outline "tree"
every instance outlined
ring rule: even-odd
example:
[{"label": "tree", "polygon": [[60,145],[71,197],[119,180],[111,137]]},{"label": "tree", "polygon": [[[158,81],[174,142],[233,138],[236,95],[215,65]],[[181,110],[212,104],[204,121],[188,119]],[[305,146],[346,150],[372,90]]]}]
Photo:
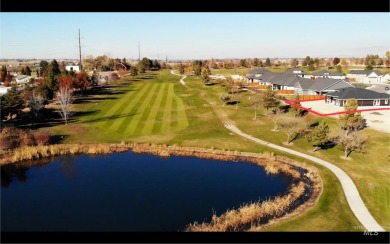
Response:
[{"label": "tree", "polygon": [[386,67],[390,67],[390,59],[387,59],[385,62]]},{"label": "tree", "polygon": [[[294,106],[293,105],[290,111],[296,116],[294,117],[298,117],[302,115],[303,110],[301,108]],[[301,104],[299,100],[300,98],[299,94],[296,94],[294,99],[294,103],[298,106],[301,106]]]},{"label": "tree", "polygon": [[267,110],[266,112],[266,116],[270,118],[274,123],[274,129],[273,127],[272,131],[278,131],[278,126],[279,126],[278,122],[281,117],[281,116],[283,113],[283,111],[282,110],[278,108],[273,108],[275,109]]},{"label": "tree", "polygon": [[271,108],[272,109],[273,109],[277,108],[280,102],[278,98],[276,96],[276,91],[273,91],[271,87],[268,87],[266,91],[262,93],[262,103],[263,105],[267,110]]},{"label": "tree", "polygon": [[379,58],[377,61],[377,65],[380,66],[384,64],[384,63],[383,59]]},{"label": "tree", "polygon": [[258,67],[260,65],[259,60],[258,58],[254,58],[253,65],[253,66]]},{"label": "tree", "polygon": [[55,59],[53,59],[51,63],[48,65],[47,72],[47,80],[48,86],[52,91],[52,95],[58,88],[58,79],[61,74],[61,72],[59,68],[59,65]]},{"label": "tree", "polygon": [[14,114],[20,114],[24,106],[24,102],[21,93],[17,90],[17,86],[15,84],[11,86],[11,87],[7,92],[7,93],[3,95],[3,99],[4,99],[3,103],[1,105],[1,109],[5,116],[9,116],[11,121],[12,119]]},{"label": "tree", "polygon": [[347,113],[339,115],[339,118],[338,123],[341,129],[344,130],[347,136],[350,132],[360,130],[364,128],[365,126],[365,121],[362,116],[360,112],[352,112],[356,110],[357,110],[358,106],[357,100],[355,99],[348,99],[344,106],[344,111]]},{"label": "tree", "polygon": [[6,77],[8,73],[7,69],[5,65],[4,64],[1,68],[0,73],[0,80],[1,82],[5,82]]},{"label": "tree", "polygon": [[183,64],[180,64],[179,67],[179,72],[182,76],[184,74],[185,70],[185,68]]},{"label": "tree", "polygon": [[317,68],[318,68],[320,64],[320,60],[317,58],[315,58],[313,62],[314,67]]},{"label": "tree", "polygon": [[209,71],[205,68],[203,68],[201,74],[203,82],[206,86],[207,82],[208,84],[210,80],[209,75]]},{"label": "tree", "polygon": [[270,58],[267,57],[265,62],[265,66],[270,67],[271,65],[271,63]]},{"label": "tree", "polygon": [[292,59],[291,63],[291,67],[297,67],[298,65],[298,61],[295,57],[294,59]]},{"label": "tree", "polygon": [[314,64],[310,64],[308,68],[309,71],[314,71],[315,69],[316,68],[312,65]]},{"label": "tree", "polygon": [[137,76],[138,74],[138,70],[135,66],[131,66],[129,71],[132,76]]},{"label": "tree", "polygon": [[13,78],[11,74],[10,75],[9,71],[5,78],[4,82],[4,86],[7,87],[11,86],[12,78]]},{"label": "tree", "polygon": [[74,99],[72,95],[72,90],[69,86],[65,85],[60,85],[60,86],[57,92],[56,100],[59,104],[59,108],[56,110],[61,116],[64,120],[66,126],[68,119],[71,116]]},{"label": "tree", "polygon": [[306,136],[307,141],[312,143],[312,144],[315,148],[314,147],[313,152],[317,151],[320,147],[326,144],[329,140],[329,127],[325,122],[321,121],[318,126],[317,126],[309,133]]},{"label": "tree", "polygon": [[247,64],[247,60],[245,59],[241,59],[240,62],[240,66],[245,67],[245,69],[248,65]]},{"label": "tree", "polygon": [[342,69],[341,65],[338,65],[336,66],[337,72],[342,73]]},{"label": "tree", "polygon": [[333,64],[333,66],[335,66],[339,64],[340,63],[340,59],[336,57],[335,57],[332,62]]},{"label": "tree", "polygon": [[249,97],[250,101],[249,102],[249,106],[254,108],[254,118],[252,119],[256,120],[257,118],[257,112],[258,108],[260,105],[262,100],[259,94],[257,93],[256,92],[253,96]]},{"label": "tree", "polygon": [[194,73],[194,75],[198,77],[199,76],[201,75],[203,62],[200,60],[194,60],[192,63],[192,69]]},{"label": "tree", "polygon": [[80,90],[82,93],[92,85],[91,80],[87,73],[84,71],[80,71],[76,76],[74,80],[73,87],[73,88],[80,89]]},{"label": "tree", "polygon": [[34,90],[32,90],[29,95],[29,99],[28,106],[30,107],[30,111],[32,115],[36,120],[39,116],[40,111],[44,108],[45,104],[45,100],[41,94],[39,94]]},{"label": "tree", "polygon": [[310,56],[306,56],[302,63],[303,66],[308,66],[311,59]]},{"label": "tree", "polygon": [[287,135],[287,139],[286,143],[288,144],[292,142],[303,128],[305,128],[305,123],[302,118],[298,118],[296,117],[292,114],[284,114],[278,121],[278,123],[282,132]]},{"label": "tree", "polygon": [[390,59],[390,51],[386,51],[386,55],[387,59]]},{"label": "tree", "polygon": [[340,62],[342,66],[346,69],[348,69],[348,64],[346,58],[341,59],[341,62]]},{"label": "tree", "polygon": [[22,75],[26,75],[31,76],[31,72],[32,72],[29,66],[26,66],[22,68],[21,73]]},{"label": "tree", "polygon": [[345,134],[341,130],[337,130],[332,137],[332,141],[336,143],[338,146],[338,148],[344,151],[344,158],[348,158],[351,153],[354,152],[359,152],[364,153],[369,138],[368,137],[364,135],[362,131],[354,131],[349,134]]},{"label": "tree", "polygon": [[47,61],[43,60],[41,62],[40,60],[39,68],[40,66],[39,72],[39,76],[47,76],[47,74],[49,63]]}]

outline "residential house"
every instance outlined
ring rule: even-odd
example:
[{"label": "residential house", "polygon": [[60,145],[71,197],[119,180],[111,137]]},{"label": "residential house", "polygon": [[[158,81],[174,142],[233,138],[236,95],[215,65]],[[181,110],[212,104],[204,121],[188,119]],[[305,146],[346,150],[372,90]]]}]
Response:
[{"label": "residential house", "polygon": [[302,69],[296,68],[291,68],[293,69],[289,69],[282,73],[285,74],[292,74],[296,76],[304,78],[305,75],[308,75],[301,70]]},{"label": "residential house", "polygon": [[337,79],[322,78],[318,78],[314,80],[303,78],[299,78],[297,83],[296,83],[294,87],[295,91],[295,94],[304,95],[320,95],[335,91],[339,89],[351,87],[353,87],[347,80],[341,79],[337,80]]},{"label": "residential house", "polygon": [[321,78],[338,79],[344,79],[346,78],[345,75],[342,74],[337,72],[332,72],[328,70],[319,70],[321,71],[316,71],[310,74],[306,74],[305,73],[304,78],[314,79]]},{"label": "residential house", "polygon": [[362,88],[350,87],[346,88],[330,93],[326,94],[325,101],[327,103],[331,103],[337,106],[344,106],[348,99],[352,99],[353,98],[357,100],[359,106],[389,106],[390,94],[380,93],[370,90]]},{"label": "residential house", "polygon": [[80,70],[80,66],[76,65],[66,65],[65,68],[65,70],[70,71],[79,72]]},{"label": "residential house", "polygon": [[267,73],[273,73],[268,70],[264,68],[256,68],[252,70],[247,72],[246,77],[250,83],[256,83],[254,82],[260,83],[261,79],[262,76]]},{"label": "residential house", "polygon": [[23,75],[19,75],[15,77],[15,80],[17,84],[25,84],[29,82],[31,78],[31,76]]},{"label": "residential house", "polygon": [[376,84],[371,86],[366,88],[366,89],[377,92],[381,93],[385,93],[390,94],[390,84]]},{"label": "residential house", "polygon": [[355,81],[359,83],[368,84],[383,83],[387,81],[390,77],[388,75],[385,79],[381,71],[377,70],[353,70],[349,73],[348,73],[346,77],[352,81]]},{"label": "residential house", "polygon": [[270,81],[273,90],[292,90],[293,92],[295,84],[299,81],[299,79],[301,78],[292,73],[285,73],[287,72],[280,74],[276,74]]}]

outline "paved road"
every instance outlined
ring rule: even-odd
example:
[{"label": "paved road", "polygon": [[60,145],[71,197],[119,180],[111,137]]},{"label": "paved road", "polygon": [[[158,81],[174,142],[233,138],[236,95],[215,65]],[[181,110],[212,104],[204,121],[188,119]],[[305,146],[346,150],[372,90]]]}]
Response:
[{"label": "paved road", "polygon": [[328,162],[318,158],[299,152],[283,147],[261,140],[243,132],[239,129],[231,122],[226,122],[225,127],[234,133],[246,138],[259,144],[263,145],[282,151],[308,159],[325,167],[332,171],[340,181],[349,205],[355,215],[362,225],[369,231],[385,231],[376,221],[370,213],[366,207],[360,196],[356,187],[351,178],[342,170],[336,166]]}]

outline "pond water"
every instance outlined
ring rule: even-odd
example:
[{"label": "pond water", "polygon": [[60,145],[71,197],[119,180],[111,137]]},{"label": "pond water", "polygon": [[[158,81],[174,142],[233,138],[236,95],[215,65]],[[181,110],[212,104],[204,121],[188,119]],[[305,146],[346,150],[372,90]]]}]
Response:
[{"label": "pond water", "polygon": [[188,223],[209,221],[213,213],[219,215],[229,209],[238,208],[242,203],[261,200],[286,192],[291,182],[289,177],[282,175],[273,176],[267,175],[262,167],[250,163],[224,162],[187,157],[176,157],[162,158],[152,155],[125,152],[93,157],[88,155],[66,156],[57,158],[49,163],[20,167],[13,165],[1,167],[1,231],[181,231]]}]

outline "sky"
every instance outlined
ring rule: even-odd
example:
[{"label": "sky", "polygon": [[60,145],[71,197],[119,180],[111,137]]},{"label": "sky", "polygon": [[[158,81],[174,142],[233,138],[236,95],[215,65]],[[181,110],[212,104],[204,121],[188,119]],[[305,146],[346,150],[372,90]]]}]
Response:
[{"label": "sky", "polygon": [[140,43],[141,58],[146,57],[153,59],[176,59],[257,58],[322,57],[364,57],[368,54],[377,54],[382,58],[390,48],[390,13],[260,13],[114,13],[8,13],[0,12],[0,58],[75,59],[79,58],[78,39],[78,31],[81,30],[81,45],[83,57],[90,55],[96,56],[107,55],[112,58],[138,59],[138,43]]}]

